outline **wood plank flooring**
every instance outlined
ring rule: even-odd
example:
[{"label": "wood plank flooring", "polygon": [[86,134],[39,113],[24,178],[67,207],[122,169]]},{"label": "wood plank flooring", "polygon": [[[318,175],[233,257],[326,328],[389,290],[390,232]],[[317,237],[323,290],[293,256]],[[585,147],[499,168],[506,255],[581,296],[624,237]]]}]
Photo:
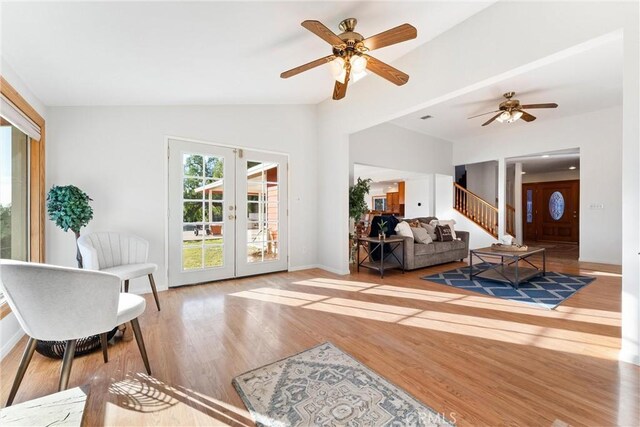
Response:
[{"label": "wood plank flooring", "polygon": [[[389,271],[384,280],[369,271],[340,277],[317,269],[263,276],[169,290],[160,294],[162,311],[156,312],[151,294],[147,295],[148,308],[140,320],[154,376],[147,376],[134,340],[109,346],[109,363],[103,364],[101,352],[75,359],[69,386],[90,386],[85,425],[254,425],[231,383],[232,377],[328,340],[439,412],[451,417],[460,425],[578,426],[639,425],[639,367],[616,361],[620,343],[620,269],[609,266],[549,260],[548,270],[592,275],[598,279],[553,311],[540,309],[430,283],[419,277],[461,265],[456,263],[410,272]],[[16,398],[16,403],[56,392],[60,363],[36,354]],[[2,362],[0,397],[4,406],[26,339],[22,340]]]}]

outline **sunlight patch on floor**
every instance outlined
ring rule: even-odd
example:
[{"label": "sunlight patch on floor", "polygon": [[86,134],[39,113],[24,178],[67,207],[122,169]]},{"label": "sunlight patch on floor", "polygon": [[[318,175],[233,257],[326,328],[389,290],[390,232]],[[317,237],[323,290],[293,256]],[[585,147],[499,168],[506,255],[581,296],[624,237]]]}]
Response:
[{"label": "sunlight patch on floor", "polygon": [[157,413],[163,411],[162,420],[175,420],[175,425],[205,425],[226,426],[231,425],[250,426],[254,425],[250,415],[246,409],[237,407],[181,386],[171,386],[151,376],[140,373],[128,374],[125,379],[120,381],[113,381],[109,387],[110,401],[105,403],[104,421],[103,425],[157,425],[158,417]]},{"label": "sunlight patch on floor", "polygon": [[580,308],[561,305],[552,310],[536,307],[519,302],[489,296],[473,295],[451,292],[444,292],[413,288],[352,281],[343,281],[331,279],[316,278],[311,280],[292,282],[292,284],[314,287],[340,290],[375,295],[409,299],[430,302],[438,302],[474,308],[518,314],[532,315],[541,317],[574,321],[619,327],[621,323],[620,313],[601,310]]},{"label": "sunlight patch on floor", "polygon": [[[325,295],[286,291],[280,289],[260,288],[256,291],[243,291],[229,295],[271,303],[276,303],[323,312],[397,324],[468,336],[542,348],[603,358],[616,359],[619,348],[619,339],[601,335],[512,321],[452,313],[419,309],[395,305],[375,303],[345,298],[333,298]],[[432,297],[440,295],[431,295],[431,291],[416,292],[420,297]],[[383,291],[391,292],[388,286],[381,285]]]},{"label": "sunlight patch on floor", "polygon": [[293,284],[305,286],[319,287],[322,288],[339,290],[348,291],[358,291],[369,288],[377,286],[376,284],[366,284],[357,282],[343,281],[331,279],[313,279],[311,280],[305,280],[293,282]]}]

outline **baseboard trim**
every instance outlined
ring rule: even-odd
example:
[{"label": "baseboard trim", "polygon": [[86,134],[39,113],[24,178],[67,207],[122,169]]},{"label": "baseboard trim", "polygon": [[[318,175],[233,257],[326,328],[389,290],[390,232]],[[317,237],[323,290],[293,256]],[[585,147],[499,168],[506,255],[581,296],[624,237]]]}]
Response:
[{"label": "baseboard trim", "polygon": [[617,267],[621,266],[621,262],[613,262],[609,261],[609,262],[601,260],[586,259],[579,256],[578,260],[579,262],[590,263],[599,264],[603,264],[613,266],[617,266]]},{"label": "baseboard trim", "polygon": [[623,348],[619,353],[618,358],[620,361],[638,365],[640,366],[640,355],[636,352],[629,351],[625,351]]},{"label": "baseboard trim", "polygon": [[9,353],[15,346],[25,334],[21,327],[2,347],[0,350],[0,360],[4,359],[5,356],[9,354]]},{"label": "baseboard trim", "polygon": [[321,267],[317,264],[311,264],[309,265],[297,266],[293,267],[289,267],[288,271],[291,272],[320,268]]},{"label": "baseboard trim", "polygon": [[345,270],[341,270],[326,266],[322,265],[319,265],[316,267],[334,274],[341,275],[348,275],[350,274],[350,270],[349,269]]}]

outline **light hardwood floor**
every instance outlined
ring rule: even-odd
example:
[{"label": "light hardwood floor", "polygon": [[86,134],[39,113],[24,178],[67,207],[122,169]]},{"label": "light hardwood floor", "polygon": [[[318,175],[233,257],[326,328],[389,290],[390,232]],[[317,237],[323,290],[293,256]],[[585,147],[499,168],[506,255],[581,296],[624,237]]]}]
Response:
[{"label": "light hardwood floor", "polygon": [[[482,296],[420,280],[421,276],[455,267],[457,263],[405,273],[389,272],[383,280],[368,271],[340,277],[318,269],[276,274],[169,290],[160,294],[162,311],[156,312],[151,295],[147,295],[148,308],[140,320],[154,376],[146,376],[135,342],[118,342],[109,348],[110,363],[103,364],[101,352],[75,359],[69,386],[90,385],[86,425],[254,425],[230,382],[234,376],[329,340],[431,407],[455,419],[459,425],[520,425],[524,426],[605,425],[639,425],[639,367],[616,361],[620,340],[620,272],[616,267],[560,261],[547,263],[549,270],[593,275],[597,280],[552,311]],[[60,362],[35,355],[15,400],[19,402],[56,392]],[[1,399],[4,404],[25,343],[25,339],[1,362],[2,376]]]}]

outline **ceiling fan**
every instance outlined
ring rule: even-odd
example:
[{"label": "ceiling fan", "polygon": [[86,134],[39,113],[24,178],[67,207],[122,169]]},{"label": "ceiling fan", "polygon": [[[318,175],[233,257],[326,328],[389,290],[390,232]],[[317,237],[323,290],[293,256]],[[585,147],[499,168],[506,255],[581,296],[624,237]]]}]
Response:
[{"label": "ceiling fan", "polygon": [[397,69],[368,55],[367,52],[416,38],[417,34],[417,29],[408,24],[404,24],[365,39],[362,35],[354,31],[357,22],[356,18],[347,18],[338,25],[342,33],[337,35],[319,21],[313,20],[305,20],[301,25],[305,28],[332,45],[333,50],[332,54],[284,72],[280,76],[285,79],[324,64],[330,63],[332,73],[336,81],[333,94],[333,99],[338,100],[345,97],[348,84],[351,78],[354,82],[366,74],[365,69],[374,73],[399,86],[407,83],[409,76]]},{"label": "ceiling fan", "polygon": [[512,99],[516,92],[508,92],[502,95],[507,99],[500,103],[497,110],[473,116],[467,119],[470,119],[493,113],[499,113],[481,125],[484,126],[488,125],[495,120],[501,122],[511,123],[516,121],[521,118],[527,122],[535,121],[536,117],[523,110],[526,109],[558,108],[558,104],[554,103],[531,104],[521,105],[519,100],[515,99]]}]

